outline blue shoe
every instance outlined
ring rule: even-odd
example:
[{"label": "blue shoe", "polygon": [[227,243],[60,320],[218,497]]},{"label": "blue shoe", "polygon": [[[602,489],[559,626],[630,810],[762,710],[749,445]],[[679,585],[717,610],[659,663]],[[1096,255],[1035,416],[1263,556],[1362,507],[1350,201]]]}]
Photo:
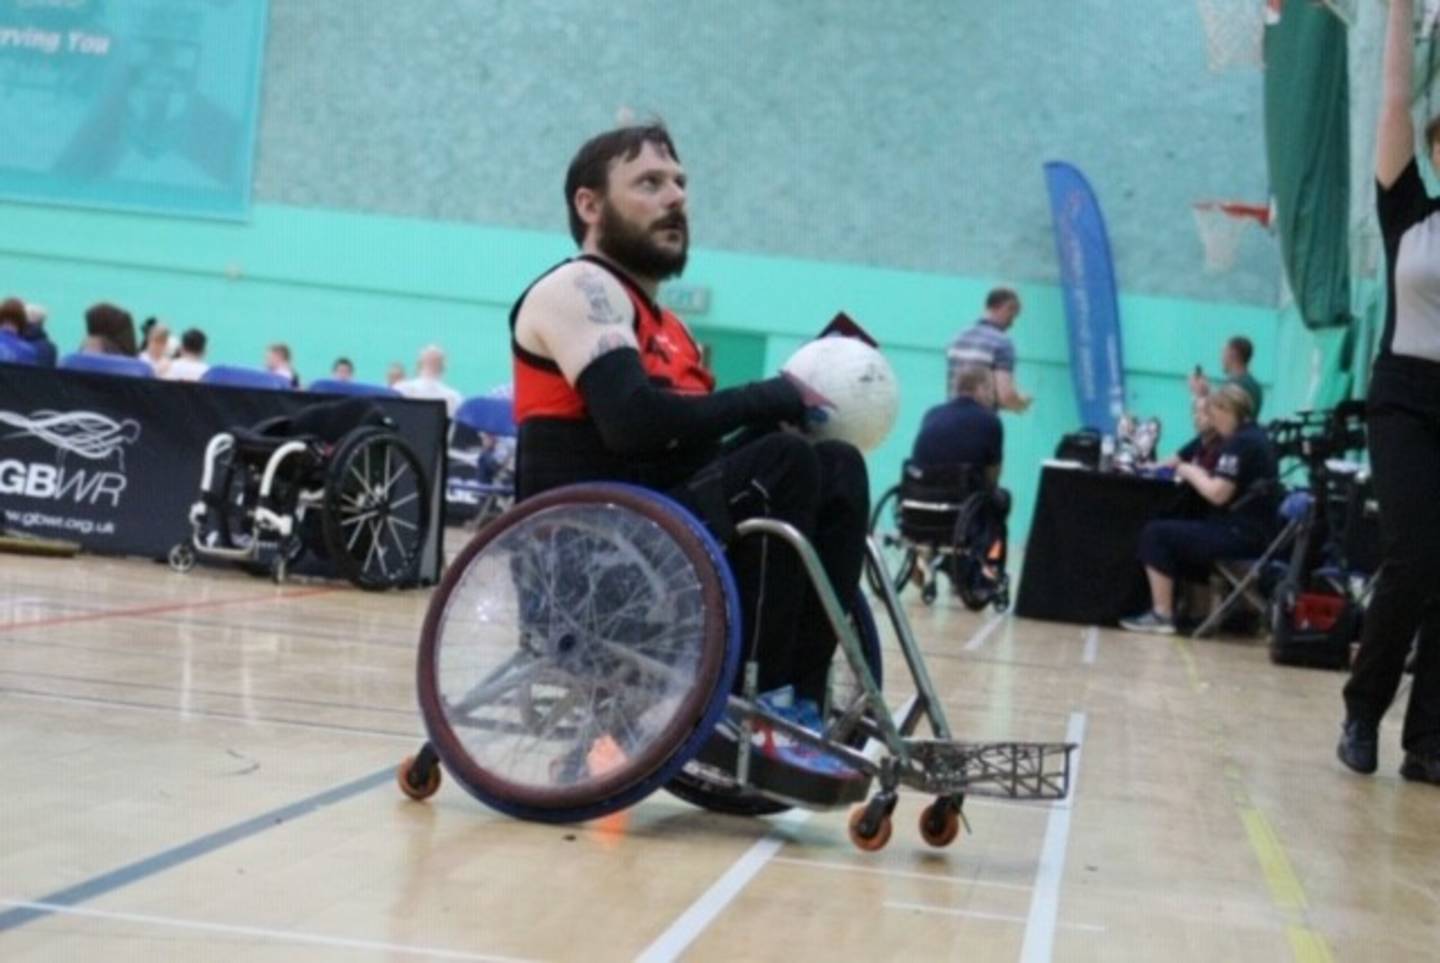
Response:
[{"label": "blue shoe", "polygon": [[[814,773],[841,779],[857,777],[857,772],[834,757],[795,740],[787,734],[774,728],[763,719],[757,719],[754,725],[753,742],[767,758]],[[823,733],[824,727],[817,704],[811,700],[796,698],[791,685],[757,696],[758,704],[767,711],[789,722],[818,733]]]}]

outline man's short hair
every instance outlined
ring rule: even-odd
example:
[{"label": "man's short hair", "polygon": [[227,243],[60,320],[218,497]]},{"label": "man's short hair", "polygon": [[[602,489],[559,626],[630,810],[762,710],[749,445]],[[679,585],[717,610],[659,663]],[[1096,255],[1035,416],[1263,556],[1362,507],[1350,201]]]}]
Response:
[{"label": "man's short hair", "polygon": [[336,359],[332,365],[332,370],[343,365],[352,369],[354,368],[353,362],[348,358],[343,356]]},{"label": "man's short hair", "polygon": [[206,349],[208,337],[198,328],[190,328],[183,333],[180,340],[182,350],[191,355],[202,356]]},{"label": "man's short hair", "polygon": [[602,192],[608,187],[609,165],[616,159],[633,160],[648,142],[679,163],[679,158],[669,133],[662,122],[622,127],[594,136],[579,148],[568,168],[564,187],[570,231],[577,244],[583,243],[587,227],[575,206],[575,194],[581,187]]},{"label": "man's short hair", "polygon": [[985,307],[990,310],[997,309],[1011,303],[1019,303],[1019,296],[1012,288],[998,287],[989,292],[985,301]]},{"label": "man's short hair", "polygon": [[24,302],[16,298],[6,298],[0,305],[0,326],[13,326],[17,334],[23,332],[27,324],[27,316]]},{"label": "man's short hair", "polygon": [[269,346],[267,350],[271,351],[287,363],[291,361],[291,352],[289,346],[283,343],[274,343]]},{"label": "man's short hair", "polygon": [[960,367],[956,372],[954,390],[956,395],[973,398],[977,398],[988,388],[993,386],[993,373],[988,366],[976,364],[968,364]]},{"label": "man's short hair", "polygon": [[1248,366],[1253,356],[1253,343],[1245,336],[1235,336],[1228,340],[1227,345],[1235,354],[1243,365]]}]

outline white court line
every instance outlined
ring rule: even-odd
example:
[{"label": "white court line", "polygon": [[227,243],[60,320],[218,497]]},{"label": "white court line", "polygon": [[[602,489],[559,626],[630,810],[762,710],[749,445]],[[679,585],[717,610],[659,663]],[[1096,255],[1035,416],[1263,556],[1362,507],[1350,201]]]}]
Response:
[{"label": "white court line", "polygon": [[1099,630],[1095,625],[1086,629],[1084,633],[1084,648],[1082,658],[1083,663],[1089,665],[1095,664],[1098,650]]},{"label": "white court line", "polygon": [[[1024,923],[1027,918],[1013,915],[992,913],[979,911],[895,901],[888,901],[884,903],[885,908],[907,910],[1003,922]],[[1094,924],[1081,924],[1061,923],[1059,927],[1092,932],[1104,932],[1106,927]]]},{"label": "white court line", "polygon": [[[1052,958],[1058,911],[1059,891],[1063,879],[1072,809],[1056,807],[1050,811],[1041,852],[1041,859],[1032,896],[1021,954],[1021,963],[1048,963]],[[1070,793],[1072,801],[1077,790],[1086,720],[1086,714],[1074,711],[1069,718],[1065,741],[1078,745],[1070,762]]]},{"label": "white court line", "polygon": [[831,871],[849,872],[880,876],[919,880],[930,882],[1010,890],[1029,893],[1033,887],[1026,885],[988,881],[976,878],[952,876],[930,873],[922,873],[858,866],[825,861],[790,857],[773,857],[773,863],[799,866]]},{"label": "white court line", "polygon": [[484,963],[531,963],[518,958],[429,947],[364,940],[289,930],[283,930],[120,912],[106,911],[51,903],[16,900],[0,898],[0,905],[22,909],[41,910],[46,912],[171,928],[248,936],[281,942],[408,954],[438,959],[477,961]]},{"label": "white court line", "polygon": [[963,648],[967,651],[975,651],[981,648],[999,625],[1005,621],[1005,617],[1000,615],[993,615],[988,621],[984,623],[966,643]]},{"label": "white court line", "polygon": [[[637,963],[668,963],[678,958],[712,921],[718,917],[743,889],[789,840],[773,832],[752,845],[730,868],[636,958]],[[792,810],[775,821],[797,825],[807,820],[811,814],[805,811]]]}]

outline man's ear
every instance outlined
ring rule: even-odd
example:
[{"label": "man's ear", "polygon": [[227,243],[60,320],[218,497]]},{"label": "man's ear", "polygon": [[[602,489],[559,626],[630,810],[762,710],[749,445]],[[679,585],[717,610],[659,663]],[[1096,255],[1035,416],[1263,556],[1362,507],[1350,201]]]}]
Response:
[{"label": "man's ear", "polygon": [[576,211],[582,222],[591,227],[595,226],[600,220],[604,197],[603,193],[592,188],[582,187],[576,190],[574,204]]}]

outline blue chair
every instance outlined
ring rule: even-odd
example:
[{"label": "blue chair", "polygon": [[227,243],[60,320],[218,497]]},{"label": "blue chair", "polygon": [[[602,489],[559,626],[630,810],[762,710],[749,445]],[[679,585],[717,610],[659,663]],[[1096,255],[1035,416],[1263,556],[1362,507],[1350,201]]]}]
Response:
[{"label": "blue chair", "polygon": [[513,412],[513,402],[507,398],[488,396],[476,396],[465,400],[456,411],[453,421],[476,432],[503,437],[514,437],[517,433]]},{"label": "blue chair", "polygon": [[325,393],[350,396],[379,397],[400,397],[399,393],[388,387],[352,381],[346,381],[335,379],[317,379],[309,385],[308,390],[317,393]]},{"label": "blue chair", "polygon": [[[476,396],[465,400],[455,412],[449,449],[446,500],[457,514],[474,509],[472,519],[477,527],[496,517],[514,502],[514,441],[517,431],[513,415],[513,403],[508,397]],[[487,450],[481,447],[470,447],[481,434],[497,439],[497,443]]]},{"label": "blue chair", "polygon": [[149,364],[137,358],[121,355],[92,354],[88,353],[73,353],[63,358],[58,366],[63,369],[130,377],[145,378],[153,378],[153,371]]},{"label": "blue chair", "polygon": [[236,366],[211,366],[201,377],[200,382],[206,384],[272,390],[290,390],[291,384],[285,377],[265,370]]}]

